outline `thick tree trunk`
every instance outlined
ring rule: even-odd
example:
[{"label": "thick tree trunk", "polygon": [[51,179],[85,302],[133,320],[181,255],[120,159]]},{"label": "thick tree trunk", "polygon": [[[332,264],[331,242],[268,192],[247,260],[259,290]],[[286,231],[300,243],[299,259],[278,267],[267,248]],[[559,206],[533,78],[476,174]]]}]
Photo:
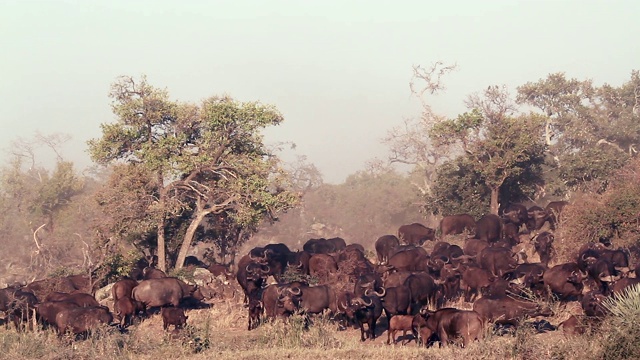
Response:
[{"label": "thick tree trunk", "polygon": [[210,208],[209,210],[199,211],[195,216],[191,222],[185,234],[184,239],[181,245],[178,256],[176,262],[175,268],[179,269],[183,268],[185,260],[194,236],[196,231],[198,227],[206,216],[214,211]]},{"label": "thick tree trunk", "polygon": [[498,215],[499,205],[499,187],[491,187],[491,195],[490,210],[492,214]]}]

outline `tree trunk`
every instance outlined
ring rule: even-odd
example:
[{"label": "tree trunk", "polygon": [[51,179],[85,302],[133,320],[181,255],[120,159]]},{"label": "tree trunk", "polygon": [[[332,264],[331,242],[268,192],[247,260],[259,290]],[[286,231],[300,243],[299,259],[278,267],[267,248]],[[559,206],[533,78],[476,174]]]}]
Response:
[{"label": "tree trunk", "polygon": [[163,215],[159,222],[157,229],[157,247],[158,263],[158,267],[161,271],[166,272],[166,266],[165,243],[165,221]]},{"label": "tree trunk", "polygon": [[499,186],[497,187],[491,187],[491,195],[490,210],[492,214],[498,215],[499,205],[499,191],[500,187]]},{"label": "tree trunk", "polygon": [[176,262],[175,269],[179,269],[183,268],[185,260],[195,233],[198,227],[206,216],[213,212],[213,209],[207,209],[209,210],[198,211],[186,231],[183,242],[182,242]]}]

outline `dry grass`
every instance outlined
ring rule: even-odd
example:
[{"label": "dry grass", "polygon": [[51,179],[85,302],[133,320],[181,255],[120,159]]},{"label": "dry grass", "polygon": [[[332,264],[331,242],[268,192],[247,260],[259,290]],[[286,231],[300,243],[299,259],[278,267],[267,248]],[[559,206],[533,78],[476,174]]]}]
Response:
[{"label": "dry grass", "polygon": [[[250,332],[246,330],[247,314],[241,303],[227,302],[217,302],[211,309],[188,310],[188,325],[178,336],[162,330],[162,322],[159,315],[154,315],[123,334],[112,328],[106,327],[100,330],[90,339],[73,341],[68,337],[59,338],[51,331],[37,330],[33,332],[19,333],[12,329],[0,329],[0,358],[23,359],[94,359],[98,358],[119,359],[250,359],[281,358],[304,359],[460,359],[598,359],[602,346],[601,335],[567,337],[559,331],[542,334],[535,334],[529,330],[518,331],[514,336],[498,336],[488,333],[483,341],[474,343],[464,349],[457,346],[420,348],[413,341],[405,346],[386,346],[386,334],[380,328],[377,332],[379,337],[361,344],[359,330],[353,329],[338,332],[336,324],[325,317],[316,318],[309,328],[305,329],[302,317],[293,317],[287,323],[277,322],[263,324],[257,329]],[[549,320],[556,325],[573,313],[574,304],[564,305],[555,304],[556,316]],[[468,303],[459,302],[450,304],[460,308],[469,308]],[[386,324],[384,317],[379,323]]]}]

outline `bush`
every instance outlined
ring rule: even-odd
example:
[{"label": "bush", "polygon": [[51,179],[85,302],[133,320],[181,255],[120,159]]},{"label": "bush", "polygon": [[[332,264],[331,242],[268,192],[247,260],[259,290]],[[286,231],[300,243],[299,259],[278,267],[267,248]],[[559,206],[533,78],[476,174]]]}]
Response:
[{"label": "bush", "polygon": [[603,305],[611,314],[605,321],[603,328],[602,351],[602,359],[636,359],[640,358],[640,323],[640,284],[636,284],[627,288],[621,293],[616,294],[611,298],[606,299]]}]

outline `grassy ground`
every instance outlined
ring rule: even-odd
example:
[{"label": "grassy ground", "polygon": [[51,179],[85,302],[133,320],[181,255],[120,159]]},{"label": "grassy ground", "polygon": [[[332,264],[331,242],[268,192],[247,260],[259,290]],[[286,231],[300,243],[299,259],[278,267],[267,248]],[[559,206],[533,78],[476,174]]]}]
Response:
[{"label": "grassy ground", "polygon": [[[246,330],[247,323],[246,312],[240,303],[218,302],[211,309],[188,310],[188,326],[178,335],[163,331],[160,316],[156,315],[131,328],[127,333],[121,334],[113,328],[103,328],[87,340],[73,340],[69,337],[58,338],[56,334],[49,330],[19,333],[12,329],[0,328],[0,358],[13,359],[163,359],[276,359],[280,358],[301,359],[462,359],[603,359],[601,334],[566,337],[561,331],[537,334],[530,330],[520,330],[513,336],[499,336],[488,334],[484,340],[474,343],[465,349],[456,346],[423,348],[418,348],[413,341],[406,346],[385,344],[387,338],[385,318],[380,319],[377,340],[360,343],[360,330],[352,329],[338,332],[336,324],[324,318],[317,318],[311,327],[305,330],[301,318],[293,318],[287,325],[280,322],[263,324],[257,329],[250,332]],[[566,318],[571,311],[564,307],[551,322],[556,325],[561,317]]]}]

